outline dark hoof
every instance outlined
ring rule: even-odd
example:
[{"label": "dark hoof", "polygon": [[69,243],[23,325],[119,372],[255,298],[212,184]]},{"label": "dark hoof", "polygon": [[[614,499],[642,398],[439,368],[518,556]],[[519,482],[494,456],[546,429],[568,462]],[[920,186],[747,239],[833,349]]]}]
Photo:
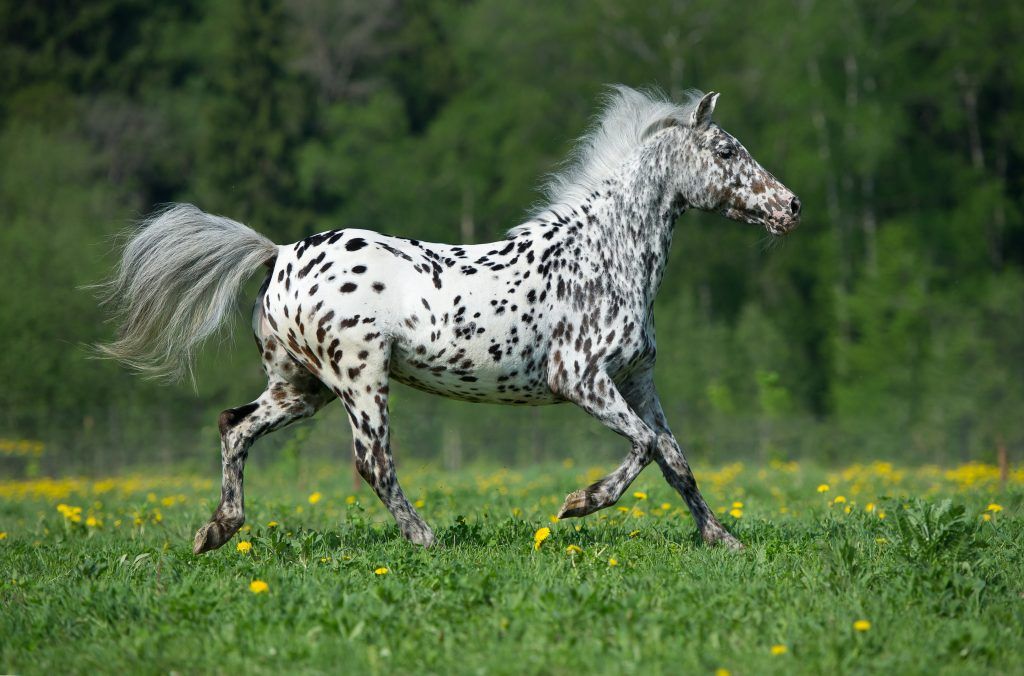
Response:
[{"label": "dark hoof", "polygon": [[719,525],[717,528],[712,528],[706,529],[702,535],[704,542],[709,546],[721,546],[733,551],[740,551],[744,549],[744,545],[736,538]]},{"label": "dark hoof", "polygon": [[197,555],[220,547],[228,541],[237,531],[241,527],[241,523],[234,525],[216,521],[212,521],[203,527],[196,533],[193,546],[193,553]]},{"label": "dark hoof", "polygon": [[565,518],[586,516],[600,508],[594,504],[591,497],[586,490],[582,489],[574,492],[568,495],[556,516],[560,519]]}]

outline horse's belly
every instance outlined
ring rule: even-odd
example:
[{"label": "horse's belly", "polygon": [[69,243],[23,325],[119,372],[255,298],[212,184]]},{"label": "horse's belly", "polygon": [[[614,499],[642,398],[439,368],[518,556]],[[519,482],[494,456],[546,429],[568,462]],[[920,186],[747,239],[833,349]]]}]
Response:
[{"label": "horse's belly", "polygon": [[393,350],[390,369],[392,377],[399,382],[424,391],[446,397],[475,402],[533,405],[553,404],[561,400],[550,390],[542,360],[523,359],[504,354],[497,358],[493,352],[477,354],[455,344],[432,351],[399,344]]}]

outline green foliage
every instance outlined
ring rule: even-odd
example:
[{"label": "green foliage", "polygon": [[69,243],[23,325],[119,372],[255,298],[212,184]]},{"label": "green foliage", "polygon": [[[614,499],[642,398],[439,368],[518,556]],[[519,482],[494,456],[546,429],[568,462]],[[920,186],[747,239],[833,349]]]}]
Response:
[{"label": "green foliage", "polygon": [[[242,311],[233,344],[213,346],[200,364],[198,397],[186,387],[161,390],[128,377],[115,366],[87,360],[82,345],[110,334],[102,313],[80,285],[99,281],[111,267],[108,237],[161,201],[186,200],[246,222],[283,243],[327,228],[362,227],[433,241],[488,241],[522,220],[545,173],[557,166],[592,114],[603,83],[658,84],[674,96],[691,86],[722,91],[717,118],[805,203],[804,226],[776,247],[758,231],[711,215],[687,214],[681,218],[656,314],[659,327],[659,387],[670,419],[696,454],[843,457],[900,453],[916,459],[990,457],[999,445],[1018,455],[1024,436],[1017,412],[1024,406],[1024,233],[1022,112],[1024,58],[1020,50],[1002,50],[1024,32],[1024,11],[1014,3],[897,5],[867,1],[800,5],[772,0],[748,8],[712,2],[509,3],[498,0],[363,3],[302,0],[160,3],[107,0],[49,6],[0,0],[0,254],[0,324],[4,326],[0,371],[10,385],[0,396],[0,436],[43,438],[58,455],[42,462],[45,473],[70,458],[96,464],[190,455],[214,461],[216,411],[252,399],[261,386]],[[516,414],[494,407],[470,407],[411,395],[402,414],[416,453],[432,456],[456,428],[493,456],[537,459],[542,436],[551,449],[575,446],[608,458],[622,450],[586,429],[564,429],[565,412]]]}]

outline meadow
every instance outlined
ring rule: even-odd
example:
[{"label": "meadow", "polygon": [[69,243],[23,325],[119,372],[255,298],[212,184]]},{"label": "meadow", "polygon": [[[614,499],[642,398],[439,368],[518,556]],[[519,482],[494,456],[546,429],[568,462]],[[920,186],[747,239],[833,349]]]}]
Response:
[{"label": "meadow", "polygon": [[696,467],[705,494],[724,522],[748,547],[740,554],[700,545],[688,513],[654,468],[646,471],[617,506],[582,520],[553,519],[564,495],[607,470],[565,462],[521,470],[478,467],[454,473],[408,463],[401,468],[408,494],[435,528],[440,544],[429,552],[404,542],[369,489],[353,490],[345,463],[311,465],[299,473],[273,464],[248,473],[247,526],[224,548],[197,558],[190,553],[192,536],[216,504],[219,486],[214,475],[187,471],[94,478],[0,480],[0,673],[134,672],[531,673],[1008,673],[1024,671],[1024,473],[983,465],[899,467],[880,461],[833,470],[789,462]]}]

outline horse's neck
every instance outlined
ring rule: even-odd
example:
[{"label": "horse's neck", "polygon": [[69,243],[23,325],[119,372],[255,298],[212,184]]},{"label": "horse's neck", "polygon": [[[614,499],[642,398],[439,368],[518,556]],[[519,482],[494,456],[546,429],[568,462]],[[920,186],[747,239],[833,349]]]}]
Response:
[{"label": "horse's neck", "polygon": [[[648,310],[653,303],[664,274],[675,221],[684,208],[667,192],[668,177],[655,172],[626,171],[607,183],[589,205],[585,205],[587,222],[582,240],[588,243],[587,252],[595,260],[600,261],[600,268],[605,279]],[[642,167],[652,166],[645,161]]]}]

